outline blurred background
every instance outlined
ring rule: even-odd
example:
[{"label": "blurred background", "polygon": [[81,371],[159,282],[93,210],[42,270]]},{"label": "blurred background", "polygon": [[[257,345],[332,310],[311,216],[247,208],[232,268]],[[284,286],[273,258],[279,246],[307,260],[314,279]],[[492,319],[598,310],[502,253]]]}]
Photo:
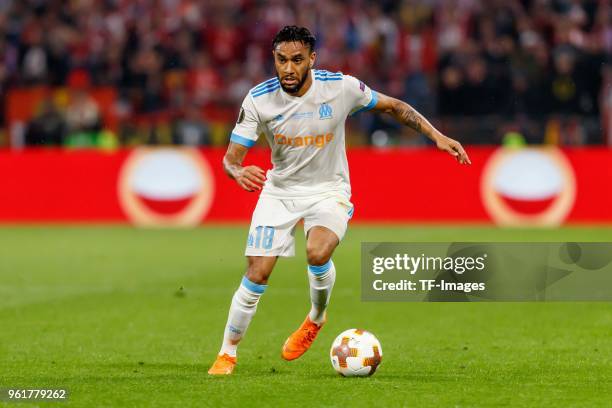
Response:
[{"label": "blurred background", "polygon": [[[205,222],[248,221],[258,196],[242,192],[223,172],[221,160],[243,98],[253,86],[275,75],[270,44],[277,30],[288,24],[308,26],[318,38],[317,68],[353,74],[374,89],[411,103],[446,134],[465,144],[474,165],[462,167],[434,148],[426,138],[382,115],[364,113],[348,120],[347,141],[356,221],[385,222],[472,222],[519,226],[556,226],[566,223],[612,223],[612,148],[612,66],[612,6],[608,0],[408,0],[396,1],[254,0],[5,0],[0,2],[0,174],[11,175],[0,179],[0,222],[127,222],[138,225],[193,226]],[[270,168],[270,153],[263,137],[247,156],[247,163]]]},{"label": "blurred background", "polygon": [[[448,134],[466,144],[494,145],[519,140],[534,144],[569,146],[611,145],[612,77],[609,62],[612,49],[612,8],[608,0],[416,0],[389,1],[267,0],[4,0],[0,2],[0,146],[18,149],[31,145],[111,148],[141,145],[225,146],[242,99],[251,87],[274,75],[271,54],[271,39],[286,23],[308,26],[318,38],[318,68],[353,74],[377,90],[409,102]],[[427,140],[381,116],[365,115],[349,121],[348,146],[423,145]]]}]

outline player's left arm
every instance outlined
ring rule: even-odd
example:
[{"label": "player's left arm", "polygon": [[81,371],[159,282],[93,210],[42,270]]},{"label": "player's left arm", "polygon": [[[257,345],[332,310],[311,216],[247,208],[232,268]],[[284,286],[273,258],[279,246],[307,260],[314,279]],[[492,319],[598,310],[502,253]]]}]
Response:
[{"label": "player's left arm", "polygon": [[446,136],[436,129],[427,119],[411,106],[407,103],[380,93],[376,93],[378,98],[375,105],[373,106],[372,111],[389,114],[399,122],[430,138],[434,142],[438,148],[447,152],[453,156],[462,164],[472,164],[465,150],[459,142]]}]

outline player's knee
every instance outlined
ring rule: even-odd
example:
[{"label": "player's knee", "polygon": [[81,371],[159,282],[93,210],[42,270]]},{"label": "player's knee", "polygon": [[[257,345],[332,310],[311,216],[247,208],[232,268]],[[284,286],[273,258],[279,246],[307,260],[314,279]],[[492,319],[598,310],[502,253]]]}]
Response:
[{"label": "player's knee", "polygon": [[331,252],[325,246],[319,247],[313,247],[307,247],[307,261],[309,265],[318,266],[323,265],[328,262],[331,257]]},{"label": "player's knee", "polygon": [[267,284],[269,274],[266,274],[264,271],[249,267],[247,270],[245,275],[249,281],[250,281],[257,284]]},{"label": "player's knee", "polygon": [[267,284],[268,279],[272,271],[264,264],[256,261],[249,261],[247,269],[245,275],[251,282],[259,284]]}]

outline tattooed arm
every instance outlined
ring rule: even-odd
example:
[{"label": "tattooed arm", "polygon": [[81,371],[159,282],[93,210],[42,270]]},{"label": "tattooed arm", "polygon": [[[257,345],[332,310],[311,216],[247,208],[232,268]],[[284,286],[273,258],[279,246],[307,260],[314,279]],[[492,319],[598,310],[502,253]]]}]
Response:
[{"label": "tattooed arm", "polygon": [[378,100],[372,111],[390,114],[399,122],[430,138],[436,144],[438,148],[447,152],[456,158],[462,164],[471,164],[469,157],[459,142],[444,135],[440,132],[424,117],[411,106],[403,101],[378,93]]}]

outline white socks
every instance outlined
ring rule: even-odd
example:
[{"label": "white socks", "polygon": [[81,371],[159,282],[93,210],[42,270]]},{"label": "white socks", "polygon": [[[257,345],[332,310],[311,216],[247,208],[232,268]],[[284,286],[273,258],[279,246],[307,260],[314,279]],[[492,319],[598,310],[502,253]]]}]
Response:
[{"label": "white socks", "polygon": [[252,282],[245,277],[243,277],[241,284],[233,296],[229,312],[222,346],[219,355],[227,354],[235,358],[238,344],[244,335],[256,311],[258,302],[268,285],[257,284]]},{"label": "white socks", "polygon": [[[222,345],[219,354],[227,354],[232,357],[236,357],[238,344],[244,335],[256,311],[260,297],[265,292],[267,285],[257,284],[243,277],[241,284],[234,294],[229,312]],[[324,319],[326,310],[335,280],[336,273],[334,263],[330,260],[325,264],[320,266],[308,265],[308,273],[310,286],[311,308],[309,316],[312,321],[320,325]]]},{"label": "white socks", "polygon": [[325,313],[334,284],[336,275],[335,267],[331,259],[325,264],[320,266],[308,265],[308,272],[310,286],[311,308],[309,315],[311,320],[319,325],[323,324]]}]

